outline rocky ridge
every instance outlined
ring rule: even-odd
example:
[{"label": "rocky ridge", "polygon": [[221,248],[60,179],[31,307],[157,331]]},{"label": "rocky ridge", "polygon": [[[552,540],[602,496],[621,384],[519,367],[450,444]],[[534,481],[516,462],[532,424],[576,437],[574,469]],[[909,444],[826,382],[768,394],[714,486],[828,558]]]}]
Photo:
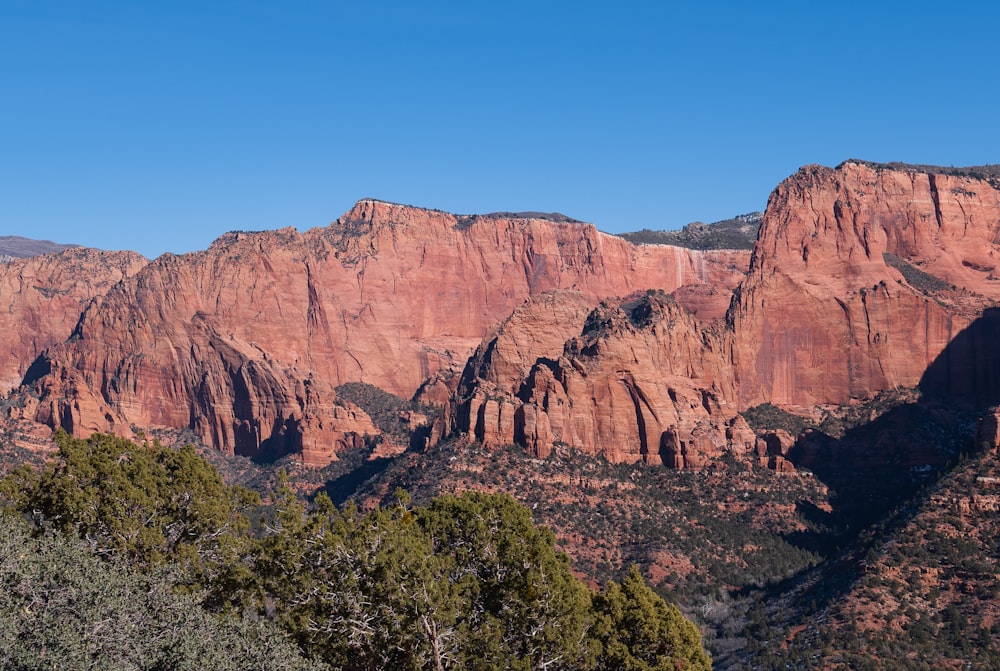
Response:
[{"label": "rocky ridge", "polygon": [[[736,291],[724,326],[697,319],[677,306],[685,290],[675,291],[672,302],[646,295],[606,304],[578,326],[561,351],[550,345],[529,374],[506,380],[494,368],[462,386],[454,427],[488,444],[522,443],[543,457],[555,444],[565,444],[618,461],[645,461],[679,468],[702,467],[706,460],[729,454],[787,471],[796,436],[764,431],[756,439],[738,413],[766,402],[811,412],[870,399],[882,391],[918,387],[928,396],[948,396],[986,405],[1000,401],[1000,364],[991,343],[1000,335],[1000,284],[994,276],[1000,220],[1000,195],[988,181],[963,175],[945,175],[849,162],[835,168],[806,167],[780,185],[771,196],[749,272]],[[815,464],[827,457],[819,434],[802,442],[797,457]],[[939,463],[948,456],[923,449],[908,453],[922,463]],[[485,341],[476,356],[502,350]]]},{"label": "rocky ridge", "polygon": [[[725,399],[736,396],[724,340],[718,327],[704,325],[665,292],[648,291],[622,300],[606,301],[585,316],[577,314],[576,322],[563,319],[564,333],[551,330],[552,342],[539,343],[530,369],[525,375],[522,350],[510,354],[510,343],[522,341],[516,336],[535,323],[534,309],[518,310],[472,357],[459,391],[456,428],[469,433],[488,447],[520,442],[541,458],[549,455],[554,446],[565,445],[618,462],[641,462],[679,468],[696,468],[727,450],[745,454],[755,449],[756,436]],[[563,333],[571,334],[562,344],[555,341]],[[547,314],[558,314],[558,307],[545,307]]]},{"label": "rocky ridge", "polygon": [[60,252],[16,259],[0,265],[0,331],[6,334],[6,348],[0,351],[0,394],[5,394],[18,387],[34,361],[45,349],[61,343],[69,337],[83,312],[92,304],[99,303],[117,282],[135,275],[148,263],[145,258],[133,252],[107,252],[93,249],[70,248]]},{"label": "rocky ridge", "polygon": [[[938,391],[979,396],[998,374],[986,334],[995,330],[987,309],[1000,301],[1000,276],[995,272],[1000,252],[1000,193],[986,180],[847,162],[834,169],[808,165],[780,185],[771,195],[748,276],[738,291],[729,316],[734,338],[734,358],[741,408],[767,402],[782,405],[840,404],[871,396],[875,391],[923,384]],[[961,336],[968,346],[948,348],[947,361],[938,363],[947,346]]]},{"label": "rocky ridge", "polygon": [[77,245],[56,243],[48,240],[39,240],[16,236],[0,236],[0,259],[10,260],[18,258],[26,258],[56,252],[80,246]]},{"label": "rocky ridge", "polygon": [[[593,306],[605,297],[654,287],[672,290],[689,283],[733,288],[749,262],[745,252],[700,252],[669,247],[637,247],[585,224],[501,216],[463,217],[365,199],[331,226],[302,233],[289,229],[260,233],[235,232],[222,237],[203,253],[159,257],[84,312],[69,341],[46,350],[25,380],[29,398],[20,415],[82,434],[97,431],[129,432],[132,426],[187,428],[222,451],[266,458],[294,452],[308,463],[323,464],[377,430],[358,407],[338,401],[335,386],[360,381],[408,398],[431,377],[455,378],[484,334],[530,296],[553,290],[575,290]],[[694,293],[691,303],[711,311],[712,302]]]},{"label": "rocky ridge", "polygon": [[165,255],[118,284],[82,314],[70,340],[50,347],[31,367],[19,416],[82,433],[148,427],[186,428],[223,451],[267,459],[294,452],[306,463],[321,465],[379,432],[365,412],[336,394],[336,386],[358,382],[446,409],[427,440],[463,432],[491,446],[519,442],[541,456],[560,444],[619,461],[641,461],[693,469],[726,453],[786,470],[794,436],[755,435],[738,413],[765,402],[809,412],[871,398],[882,390],[920,387],[925,394],[963,397],[981,404],[1000,399],[1000,364],[991,344],[1000,332],[1000,279],[996,275],[1000,196],[988,178],[851,162],[832,168],[806,166],[773,191],[754,251],[699,251],[659,245],[634,245],[562,215],[533,218],[507,213],[466,217],[365,199],[327,228],[226,234],[205,251],[181,257]]},{"label": "rocky ridge", "polygon": [[708,224],[701,222],[693,222],[684,226],[681,230],[668,231],[644,229],[640,231],[622,233],[618,236],[636,244],[663,244],[703,250],[714,249],[752,249],[758,233],[763,215],[761,212],[753,212]]}]

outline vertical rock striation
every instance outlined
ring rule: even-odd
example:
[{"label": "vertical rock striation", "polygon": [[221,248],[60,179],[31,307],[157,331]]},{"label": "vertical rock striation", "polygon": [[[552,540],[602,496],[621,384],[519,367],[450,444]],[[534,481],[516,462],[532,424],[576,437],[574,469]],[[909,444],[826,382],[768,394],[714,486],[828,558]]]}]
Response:
[{"label": "vertical rock striation", "polygon": [[[807,166],[780,185],[771,196],[747,276],[730,311],[740,406],[766,403],[802,405],[846,403],[888,388],[916,386],[953,340],[982,317],[986,308],[1000,299],[1000,274],[995,270],[1000,256],[1000,194],[987,180],[847,161],[836,169]],[[957,393],[973,392],[975,360],[985,360],[985,350],[950,350],[955,365],[932,382],[935,387]]]},{"label": "vertical rock striation", "polygon": [[709,293],[713,284],[681,286],[669,299],[652,295],[607,303],[593,313],[559,352],[551,343],[539,348],[532,372],[515,380],[490,361],[509,329],[526,332],[533,317],[517,314],[483,343],[466,372],[478,374],[477,382],[463,381],[453,424],[488,445],[519,441],[542,455],[561,443],[618,461],[647,461],[679,468],[698,466],[726,451],[784,470],[795,437],[773,434],[756,439],[736,412],[764,402],[795,407],[847,404],[892,388],[920,386],[924,393],[986,405],[1000,403],[1000,309],[994,307],[1000,299],[1000,197],[991,178],[902,166],[880,166],[851,161],[836,168],[806,166],[772,193],[747,274],[735,293],[723,328],[692,298]]},{"label": "vertical rock striation", "polygon": [[5,345],[0,351],[0,393],[5,394],[19,386],[34,361],[46,349],[68,338],[86,307],[104,296],[114,284],[137,273],[148,261],[135,252],[109,252],[84,248],[70,248],[61,252],[16,259],[0,264],[0,332],[5,333]]},{"label": "vertical rock striation", "polygon": [[[77,433],[159,426],[191,429],[219,449],[263,458],[298,452],[306,463],[323,464],[378,430],[364,411],[337,397],[336,386],[362,381],[406,398],[416,393],[447,406],[446,420],[430,432],[434,438],[449,430],[467,432],[488,445],[521,442],[541,455],[563,444],[617,460],[697,467],[728,450],[785,469],[791,436],[755,438],[737,411],[765,402],[802,407],[850,403],[902,385],[981,404],[1000,403],[1000,271],[1000,200],[993,173],[876,165],[851,160],[835,168],[805,167],[773,191],[752,256],[736,251],[699,252],[662,245],[635,245],[564,217],[493,215],[465,217],[364,199],[328,228],[226,234],[203,253],[159,258],[136,272],[126,259],[108,276],[107,292],[78,316],[53,321],[12,301],[9,313],[49,334],[35,339],[11,326],[22,341],[8,361],[6,385],[22,374],[27,385],[18,413]],[[86,301],[69,292],[62,306],[69,315]],[[10,296],[35,290],[23,271]],[[48,347],[25,374],[27,359]]]},{"label": "vertical rock striation", "polygon": [[675,288],[686,283],[711,283],[741,275],[749,258],[744,253],[694,252],[663,246],[637,246],[597,231],[592,225],[506,216],[458,216],[364,199],[331,226],[300,234],[294,230],[226,234],[205,251],[183,256],[164,255],[118,286],[83,314],[69,341],[48,351],[31,386],[41,401],[30,406],[36,420],[80,433],[157,426],[188,428],[221,450],[261,457],[300,452],[309,464],[332,459],[337,446],[352,445],[375,428],[360,409],[338,400],[333,389],[344,382],[364,382],[408,398],[432,375],[460,370],[484,334],[529,297],[558,289],[573,290],[592,306],[603,297],[653,287]]},{"label": "vertical rock striation", "polygon": [[[556,446],[565,445],[615,461],[664,464],[674,468],[696,468],[727,451],[744,455],[756,448],[756,438],[729,400],[736,397],[726,336],[717,325],[704,325],[665,293],[652,291],[605,303],[571,325],[567,323],[564,333],[576,330],[560,347],[553,341],[535,350],[535,363],[526,374],[517,374],[518,366],[509,365],[511,359],[523,362],[523,349],[508,358],[504,344],[520,340],[515,336],[533,325],[538,307],[532,303],[515,312],[492,337],[486,339],[471,360],[459,391],[455,426],[488,446],[518,442],[544,457]],[[553,296],[545,311],[551,315],[576,307],[571,296]]]}]

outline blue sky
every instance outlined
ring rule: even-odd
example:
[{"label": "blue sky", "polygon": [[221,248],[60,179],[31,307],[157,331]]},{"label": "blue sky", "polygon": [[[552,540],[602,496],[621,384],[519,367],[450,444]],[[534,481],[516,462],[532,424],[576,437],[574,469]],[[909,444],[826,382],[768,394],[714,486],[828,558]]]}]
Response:
[{"label": "blue sky", "polygon": [[1000,162],[1000,73],[995,48],[1000,21],[990,3],[858,2],[520,2],[371,2],[163,0],[159,2],[0,0],[0,232],[111,249],[133,249],[148,256],[201,249],[227,230],[323,226],[337,218],[359,198],[370,197],[463,213],[520,210],[558,211],[614,232],[716,220],[764,207],[769,191],[804,163],[836,164],[850,157],[961,166]]}]

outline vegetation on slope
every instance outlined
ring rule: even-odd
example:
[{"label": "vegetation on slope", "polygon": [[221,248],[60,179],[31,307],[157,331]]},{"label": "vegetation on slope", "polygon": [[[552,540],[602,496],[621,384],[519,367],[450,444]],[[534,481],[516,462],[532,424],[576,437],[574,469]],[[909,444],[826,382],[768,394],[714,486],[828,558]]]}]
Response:
[{"label": "vegetation on slope", "polygon": [[832,585],[852,560],[843,558],[871,529],[926,488],[966,450],[975,419],[943,404],[921,400],[918,389],[893,389],[863,403],[825,410],[819,417],[807,418],[762,409],[757,418],[767,429],[791,419],[806,426],[789,455],[799,472],[780,475],[733,456],[698,472],[680,472],[640,465],[614,464],[561,447],[542,460],[516,446],[494,450],[456,440],[384,461],[378,472],[353,481],[341,475],[312,487],[364,507],[390,503],[396,487],[406,488],[420,502],[444,493],[473,490],[510,492],[556,533],[558,544],[570,554],[577,571],[598,581],[621,578],[623,568],[635,562],[659,592],[677,601],[684,613],[699,623],[719,669],[744,668],[774,627],[776,632],[803,626],[824,600],[839,598],[815,582],[779,616],[768,608],[820,568],[829,569]]},{"label": "vegetation on slope", "polygon": [[917,671],[932,669],[1000,668],[1000,517],[1000,467],[995,450],[964,457],[954,470],[878,524],[865,531],[855,545],[781,596],[761,599],[748,635],[755,640],[751,666],[760,669],[910,669]]},{"label": "vegetation on slope", "polygon": [[794,437],[801,433],[804,429],[813,427],[814,423],[806,418],[769,403],[765,403],[752,407],[740,413],[754,431],[767,431],[784,430]]},{"label": "vegetation on slope", "polygon": [[480,446],[449,442],[437,446],[425,453],[403,455],[353,493],[356,501],[363,507],[391,501],[395,487],[406,487],[417,500],[426,500],[443,493],[473,490],[510,492],[556,532],[559,546],[569,551],[576,571],[600,582],[622,579],[623,568],[636,563],[661,594],[677,601],[687,615],[699,622],[713,655],[728,654],[745,646],[740,638],[746,606],[742,593],[747,587],[773,585],[817,564],[823,539],[832,534],[828,489],[811,474],[776,477],[772,472],[733,461],[701,472],[681,472],[639,465],[615,464],[563,448],[540,460],[517,447],[487,451]]},{"label": "vegetation on slope", "polygon": [[373,385],[357,382],[349,382],[335,388],[339,397],[357,405],[369,415],[383,436],[392,442],[404,446],[409,445],[414,433],[419,428],[413,425],[414,418],[425,419],[427,425],[437,413],[437,409],[402,399]]},{"label": "vegetation on slope", "polygon": [[[372,458],[371,447],[351,452],[325,469],[303,469],[286,460],[292,476],[284,479],[279,469],[209,452],[231,481],[250,482],[263,497],[229,485],[191,453],[103,437],[80,442],[60,435],[61,456],[38,473],[18,470],[0,486],[10,504],[30,515],[38,528],[83,537],[107,561],[126,561],[145,575],[169,567],[172,582],[208,613],[279,626],[311,662],[347,667],[476,668],[513,668],[559,658],[552,668],[622,668],[621,650],[656,669],[647,642],[622,634],[637,631],[632,609],[651,621],[652,630],[677,631],[680,614],[662,599],[676,600],[682,612],[698,623],[718,668],[870,668],[888,654],[903,654],[915,668],[955,668],[964,661],[994,663],[985,636],[995,634],[994,608],[998,571],[989,523],[967,515],[963,495],[939,496],[933,482],[954,467],[976,421],[945,405],[922,401],[917,390],[901,389],[811,418],[789,456],[800,471],[781,475],[730,457],[695,473],[608,462],[561,447],[542,460],[517,447],[488,450],[458,440],[388,458]],[[957,507],[964,526],[949,530],[945,518],[913,536],[926,563],[879,578],[882,563],[892,567],[896,552],[881,547],[911,520],[946,506]],[[513,570],[490,563],[501,546],[524,555],[518,565],[540,567],[537,578],[488,582]],[[990,500],[992,471],[978,472],[976,506]],[[480,533],[463,520],[495,520],[488,529],[515,529],[516,534]],[[560,549],[570,554],[575,573],[606,587],[600,594],[580,585]],[[182,492],[194,487],[208,504],[196,515]],[[532,633],[503,619],[516,611],[536,623]],[[759,418],[763,426],[790,419],[764,407]],[[113,523],[118,516],[151,521],[151,527]],[[491,589],[510,611],[489,610]],[[517,648],[512,641],[536,635],[544,642]],[[359,622],[390,634],[360,636]],[[632,564],[652,582],[650,588],[625,569]],[[391,401],[385,416],[396,417],[403,401]],[[914,588],[917,574],[939,582]],[[615,606],[618,590],[627,595],[628,607]],[[555,609],[539,611],[539,594]],[[412,502],[396,493],[400,486],[411,492]],[[555,533],[535,528],[534,522],[549,524]],[[456,546],[469,550],[456,564]],[[472,660],[469,649],[489,651]],[[310,505],[292,492],[311,494]]]},{"label": "vegetation on slope", "polygon": [[726,250],[752,249],[758,233],[763,215],[758,211],[709,224],[694,222],[685,226],[680,230],[668,231],[644,229],[640,231],[617,234],[621,237],[635,244],[664,244],[700,250]]},{"label": "vegetation on slope", "polygon": [[880,391],[867,401],[823,409],[818,422],[811,418],[802,416],[770,403],[765,403],[748,408],[740,413],[751,428],[758,432],[781,430],[787,431],[793,437],[797,436],[807,429],[815,429],[830,437],[837,439],[843,438],[848,431],[864,427],[895,409],[908,405],[916,404],[922,396],[918,388],[899,387],[892,389]]},{"label": "vegetation on slope", "polygon": [[182,571],[176,564],[143,571],[122,557],[100,557],[86,540],[32,528],[22,519],[0,508],[0,669],[21,671],[49,669],[78,670],[99,668],[109,671],[142,669],[187,670],[217,669],[225,671],[254,668],[284,670],[322,668],[309,662],[272,622],[216,616],[202,608],[203,594],[197,591],[178,591],[176,585],[184,580]]},{"label": "vegetation on slope", "polygon": [[[133,648],[144,657],[122,657],[122,668],[186,668],[205,659],[216,668],[301,668],[308,662],[340,669],[710,669],[697,628],[648,587],[636,570],[595,593],[571,573],[567,556],[556,549],[551,530],[533,525],[530,511],[507,495],[478,493],[439,497],[414,507],[405,493],[396,493],[392,504],[363,513],[351,505],[339,511],[323,493],[307,506],[283,479],[266,507],[249,491],[224,485],[215,470],[190,449],[178,450],[101,435],[78,441],[60,432],[58,455],[40,474],[19,469],[0,482],[0,493],[6,501],[0,546],[0,578],[9,588],[0,598],[0,622],[15,622],[0,635],[16,640],[19,657],[5,668],[42,668],[45,656],[58,650],[65,668],[90,668],[96,660],[115,659]],[[242,649],[243,658],[214,665],[212,655],[226,654],[228,642],[262,633]],[[218,652],[201,652],[213,635],[220,637]],[[274,628],[276,624],[299,646],[297,653]],[[257,656],[270,649],[279,663],[262,662]],[[21,631],[32,626],[40,629],[35,637]],[[32,518],[31,541],[23,517]],[[111,614],[108,620],[94,621],[101,612]],[[130,625],[106,629],[120,619]]]},{"label": "vegetation on slope", "polygon": [[900,272],[908,284],[927,295],[932,295],[936,292],[945,291],[956,287],[917,268],[908,262],[895,255],[884,251],[882,255],[886,264],[891,266]]},{"label": "vegetation on slope", "polygon": [[837,166],[838,168],[845,163],[855,163],[865,165],[882,170],[892,170],[965,177],[986,181],[996,188],[1000,188],[1000,164],[990,164],[978,166],[959,167],[951,166],[938,166],[922,164],[910,164],[899,162],[880,163],[858,159],[849,159]]}]

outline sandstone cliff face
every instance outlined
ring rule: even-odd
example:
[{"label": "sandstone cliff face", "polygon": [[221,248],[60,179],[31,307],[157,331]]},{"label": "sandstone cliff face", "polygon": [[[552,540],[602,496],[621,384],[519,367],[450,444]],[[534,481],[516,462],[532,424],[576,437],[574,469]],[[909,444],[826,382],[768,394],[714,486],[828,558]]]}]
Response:
[{"label": "sandstone cliff face", "polygon": [[110,291],[103,301],[86,312],[69,342],[52,349],[31,381],[40,401],[34,409],[36,419],[81,433],[142,427],[191,427],[206,441],[226,451],[260,456],[302,451],[305,462],[322,463],[332,458],[334,446],[355,442],[375,428],[361,410],[337,400],[332,388],[349,381],[365,382],[408,398],[426,379],[440,372],[458,371],[489,328],[507,316],[528,297],[555,289],[572,289],[593,306],[603,297],[653,287],[673,289],[688,283],[734,284],[749,260],[744,252],[696,252],[663,246],[637,246],[599,232],[591,225],[499,217],[465,217],[365,200],[332,225],[301,234],[290,228],[267,233],[229,233],[204,252],[180,257],[165,255]]},{"label": "sandstone cliff face", "polygon": [[[1000,356],[994,347],[1000,336],[1000,282],[996,266],[1000,253],[1000,196],[989,181],[849,162],[837,168],[806,167],[779,186],[771,197],[747,277],[736,291],[725,329],[710,323],[719,308],[699,309],[698,297],[709,296],[719,285],[688,285],[674,291],[670,305],[653,308],[658,327],[638,327],[634,300],[623,303],[616,318],[611,305],[604,306],[558,354],[553,342],[533,352],[539,361],[529,375],[506,379],[521,364],[504,369],[491,361],[503,347],[506,329],[525,333],[531,326],[517,325],[518,313],[482,344],[466,373],[477,381],[463,380],[453,425],[489,445],[520,442],[543,454],[561,442],[614,460],[663,462],[675,468],[697,466],[727,450],[784,472],[792,468],[787,458],[795,443],[794,436],[773,434],[755,439],[735,412],[763,402],[798,407],[849,403],[887,389],[920,385],[925,394],[1000,403]],[[604,319],[609,328],[593,328]]]},{"label": "sandstone cliff face", "polygon": [[593,307],[584,295],[575,291],[551,291],[530,298],[487,334],[468,362],[461,379],[459,393],[464,395],[476,390],[483,393],[485,384],[489,386],[489,393],[515,396],[539,358],[556,358],[561,354],[566,341],[579,334]]},{"label": "sandstone cliff face", "polygon": [[111,252],[82,248],[72,248],[62,252],[37,256],[0,263],[0,332],[5,333],[5,345],[0,351],[0,394],[5,394],[18,386],[31,365],[43,350],[65,340],[73,330],[85,308],[93,301],[98,301],[116,283],[137,273],[148,262],[141,256],[132,252]]},{"label": "sandstone cliff face", "polygon": [[465,374],[479,373],[478,383],[459,387],[467,394],[456,413],[456,425],[488,446],[520,442],[544,458],[554,446],[563,444],[619,462],[642,462],[678,468],[696,468],[727,451],[746,456],[756,448],[756,437],[729,402],[736,395],[724,337],[717,328],[703,326],[671,297],[658,291],[604,303],[588,315],[559,353],[553,343],[534,352],[536,362],[527,375],[508,379],[503,373],[514,369],[494,363],[498,353],[531,323],[533,306],[527,306],[502,325],[497,334],[481,346]]},{"label": "sandstone cliff face", "polygon": [[945,349],[959,334],[976,325],[986,307],[1000,299],[1000,273],[995,269],[1000,258],[1000,195],[987,181],[849,162],[837,168],[806,167],[780,185],[770,197],[748,277],[737,294],[730,316],[734,337],[733,353],[741,408],[767,401],[781,405],[839,404],[897,386],[916,386],[936,361],[940,370],[930,385],[949,393],[970,393],[990,384],[983,376],[995,377],[1000,370],[982,371],[981,362],[991,359],[990,369],[997,369],[989,337],[970,337],[967,347]]},{"label": "sandstone cliff face", "polygon": [[[160,257],[88,308],[67,343],[51,347],[30,372],[21,414],[80,433],[141,427],[188,427],[222,450],[260,456],[300,452],[305,462],[322,464],[377,430],[362,410],[337,398],[335,386],[354,381],[448,405],[449,413],[430,433],[434,440],[450,429],[469,432],[488,444],[521,442],[541,454],[562,443],[615,459],[694,467],[725,451],[746,454],[784,470],[788,439],[754,438],[736,412],[762,402],[798,406],[846,403],[898,385],[1000,403],[1000,356],[993,345],[1000,336],[1000,281],[1000,196],[987,180],[848,162],[837,168],[805,167],[773,192],[751,260],[745,252],[697,252],[659,245],[636,246],[584,224],[501,215],[462,217],[364,199],[327,229],[228,234],[199,254]],[[591,312],[608,296],[630,296]],[[651,288],[672,296],[638,295]]]}]

